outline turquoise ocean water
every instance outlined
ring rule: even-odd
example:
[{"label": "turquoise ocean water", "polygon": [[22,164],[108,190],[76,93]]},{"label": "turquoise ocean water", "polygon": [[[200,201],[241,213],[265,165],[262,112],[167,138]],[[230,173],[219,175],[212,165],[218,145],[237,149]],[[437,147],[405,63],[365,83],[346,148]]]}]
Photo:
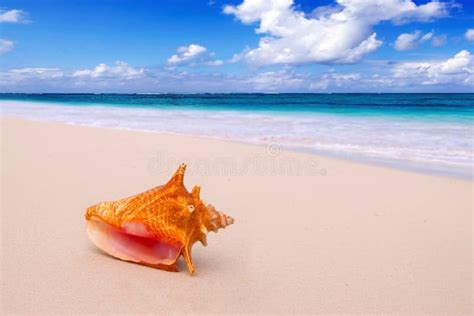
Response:
[{"label": "turquoise ocean water", "polygon": [[184,94],[20,94],[0,94],[0,106],[3,116],[13,116],[39,120],[58,121],[76,124],[203,136],[264,145],[275,143],[285,149],[302,150],[320,154],[375,162],[407,168],[472,178],[474,162],[474,94]]}]

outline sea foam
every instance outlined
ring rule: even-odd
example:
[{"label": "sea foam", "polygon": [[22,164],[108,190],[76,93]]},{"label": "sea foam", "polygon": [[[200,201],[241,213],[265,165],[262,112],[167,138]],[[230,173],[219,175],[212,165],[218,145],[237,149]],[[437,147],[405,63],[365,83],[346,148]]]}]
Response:
[{"label": "sea foam", "polygon": [[264,145],[276,142],[282,149],[302,150],[314,153],[369,161],[401,167],[472,178],[474,157],[474,143],[473,126],[469,121],[463,122],[448,119],[443,121],[404,118],[385,116],[374,116],[340,115],[328,113],[266,112],[220,110],[176,109],[156,109],[131,107],[64,105],[53,103],[44,103],[17,101],[0,101],[2,115],[38,120],[52,121],[83,125],[177,134],[194,135]]}]

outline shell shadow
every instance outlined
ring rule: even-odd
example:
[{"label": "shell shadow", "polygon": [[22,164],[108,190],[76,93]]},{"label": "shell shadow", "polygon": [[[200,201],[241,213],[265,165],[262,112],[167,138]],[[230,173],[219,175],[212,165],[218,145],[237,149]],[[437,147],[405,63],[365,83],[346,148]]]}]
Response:
[{"label": "shell shadow", "polygon": [[[134,264],[141,267],[166,272],[175,272],[188,273],[187,267],[181,255],[177,262],[177,271],[169,271],[162,269],[135,262],[122,260],[113,256],[109,254],[97,247],[91,244],[90,243],[87,247],[89,251],[97,255],[103,256],[112,259],[117,262],[128,264]],[[207,274],[212,271],[217,271],[222,264],[222,260],[215,260],[212,258],[206,258],[199,256],[194,259],[194,264],[196,268],[196,271],[193,276],[199,276],[200,272]]]},{"label": "shell shadow", "polygon": [[[185,264],[183,259],[180,257],[177,262],[177,271],[170,271],[165,269],[154,267],[148,265],[130,261],[123,260],[113,256],[93,245],[88,245],[88,249],[95,254],[109,258],[121,263],[132,264],[145,268],[162,271],[167,272],[188,272]],[[197,274],[196,272],[195,275]]]}]

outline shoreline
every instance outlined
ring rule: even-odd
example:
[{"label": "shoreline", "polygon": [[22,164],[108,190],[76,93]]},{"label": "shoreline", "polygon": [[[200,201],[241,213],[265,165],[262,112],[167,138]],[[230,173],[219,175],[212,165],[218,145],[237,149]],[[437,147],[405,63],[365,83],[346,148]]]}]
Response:
[{"label": "shoreline", "polygon": [[[152,310],[157,313],[328,313],[469,314],[472,307],[472,182],[451,178],[433,176],[295,152],[282,151],[280,156],[308,163],[306,173],[259,173],[251,166],[246,173],[236,174],[200,169],[208,161],[231,157],[240,162],[249,158],[268,157],[268,152],[262,147],[201,138],[2,118],[2,308],[5,313],[140,313]],[[186,273],[183,261],[179,261],[180,273],[171,273],[115,260],[97,250],[87,238],[83,216],[86,207],[101,201],[123,198],[165,183],[178,160],[190,163],[184,183],[189,190],[195,183],[202,186],[202,197],[237,220],[228,229],[209,235],[207,248],[196,244],[193,253],[197,274],[192,278]]]},{"label": "shoreline", "polygon": [[440,168],[440,166],[424,166],[420,163],[416,163],[407,161],[402,161],[394,159],[390,160],[371,157],[356,156],[346,153],[335,153],[328,151],[313,150],[302,147],[294,147],[286,148],[277,142],[269,141],[268,144],[261,144],[232,139],[227,139],[219,136],[213,137],[212,136],[159,131],[121,127],[97,126],[79,123],[29,118],[13,115],[0,114],[0,119],[11,119],[58,124],[63,124],[67,125],[103,129],[111,129],[118,130],[141,133],[148,133],[160,135],[181,136],[202,139],[206,139],[258,147],[267,149],[276,144],[282,151],[294,153],[301,153],[318,157],[322,157],[372,166],[392,169],[437,177],[444,177],[467,181],[474,181],[474,166],[471,170],[470,174],[459,170],[453,170],[449,168]]}]

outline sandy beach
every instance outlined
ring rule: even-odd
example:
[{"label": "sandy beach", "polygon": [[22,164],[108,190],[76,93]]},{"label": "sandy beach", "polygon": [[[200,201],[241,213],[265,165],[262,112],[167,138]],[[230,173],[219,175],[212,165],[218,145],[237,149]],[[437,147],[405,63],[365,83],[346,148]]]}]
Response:
[{"label": "sandy beach", "polygon": [[[1,251],[2,314],[125,313],[181,314],[186,313],[239,313],[376,314],[381,313],[467,315],[472,313],[473,183],[461,179],[434,176],[287,151],[276,143],[263,147],[185,136],[148,133],[2,118],[1,123],[2,170]],[[178,274],[116,260],[102,253],[86,237],[84,209],[98,202],[126,197],[164,183],[181,161],[188,163],[186,186],[201,185],[203,198],[234,218],[235,224],[208,237],[208,246],[195,245],[193,252],[196,274],[191,277],[180,259]]]}]

